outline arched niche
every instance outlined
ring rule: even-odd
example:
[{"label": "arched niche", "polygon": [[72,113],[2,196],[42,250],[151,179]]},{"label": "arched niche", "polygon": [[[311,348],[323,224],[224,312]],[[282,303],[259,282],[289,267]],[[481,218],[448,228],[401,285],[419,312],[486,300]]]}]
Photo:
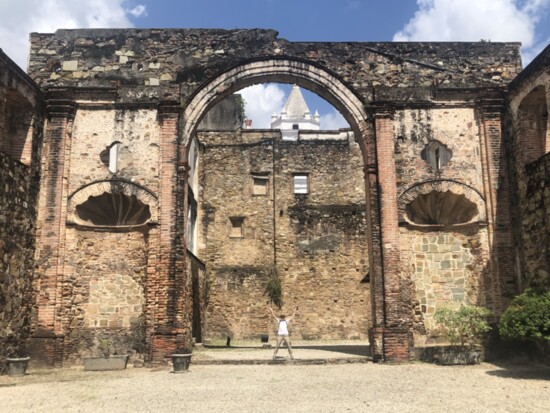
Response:
[{"label": "arched niche", "polygon": [[131,227],[158,222],[158,201],[156,196],[149,190],[139,185],[124,180],[106,180],[89,184],[77,190],[69,197],[68,214],[68,222],[91,227]]},{"label": "arched niche", "polygon": [[477,190],[469,186],[456,181],[446,180],[435,180],[417,184],[409,188],[401,194],[398,201],[399,223],[415,227],[435,227],[439,228],[460,226],[469,224],[486,222],[485,200]]}]

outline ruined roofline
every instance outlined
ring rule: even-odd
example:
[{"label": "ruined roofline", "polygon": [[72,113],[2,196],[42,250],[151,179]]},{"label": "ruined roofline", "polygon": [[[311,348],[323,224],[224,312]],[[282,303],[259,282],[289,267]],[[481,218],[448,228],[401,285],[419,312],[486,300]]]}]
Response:
[{"label": "ruined roofline", "polygon": [[16,63],[0,48],[0,63],[6,65],[9,69],[17,74],[22,81],[23,81],[36,92],[36,96],[40,101],[44,101],[41,89],[33,79]]},{"label": "ruined roofline", "polygon": [[211,28],[81,28],[77,29],[58,29],[54,32],[31,32],[29,36],[50,36],[72,40],[83,37],[111,36],[116,35],[127,35],[142,33],[159,33],[163,32],[172,33],[181,33],[189,35],[197,35],[204,34],[229,36],[247,33],[255,33],[266,35],[278,41],[298,45],[316,44],[317,45],[342,45],[389,46],[393,45],[398,46],[449,46],[453,45],[460,46],[477,46],[481,45],[485,47],[489,45],[504,46],[517,46],[518,48],[522,45],[520,41],[497,42],[493,41],[386,41],[375,40],[371,41],[346,40],[340,41],[287,40],[289,39],[279,37],[279,31],[272,29],[253,28],[235,29]]},{"label": "ruined roofline", "polygon": [[548,69],[550,66],[550,43],[514,78],[509,84],[508,88],[511,94],[513,94],[515,90],[519,89],[524,82],[532,80],[537,72],[541,72]]},{"label": "ruined roofline", "polygon": [[[30,38],[48,37],[73,42],[78,39],[97,40],[104,38],[135,37],[146,38],[155,36],[181,34],[185,36],[209,36],[225,39],[233,38],[238,41],[249,41],[254,40],[264,44],[276,42],[274,47],[280,49],[278,56],[284,56],[286,47],[291,46],[295,49],[303,49],[309,46],[324,46],[337,49],[352,46],[361,48],[366,52],[376,53],[397,61],[407,62],[434,70],[460,74],[463,72],[454,68],[445,67],[448,60],[489,57],[504,61],[510,59],[517,61],[517,74],[521,70],[520,55],[521,42],[498,42],[484,41],[468,42],[460,41],[432,42],[428,41],[416,42],[370,41],[340,41],[336,42],[318,41],[292,41],[279,37],[279,32],[275,30],[255,28],[250,29],[166,28],[119,28],[105,29],[59,29],[52,33],[31,33]],[[434,61],[436,54],[438,59]]]}]

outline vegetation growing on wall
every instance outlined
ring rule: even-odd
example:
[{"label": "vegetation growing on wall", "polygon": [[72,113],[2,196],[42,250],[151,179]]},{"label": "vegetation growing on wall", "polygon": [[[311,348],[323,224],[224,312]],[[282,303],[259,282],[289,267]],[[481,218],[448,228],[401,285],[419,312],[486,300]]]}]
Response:
[{"label": "vegetation growing on wall", "polygon": [[277,268],[273,267],[271,271],[270,277],[267,284],[265,292],[270,299],[271,303],[275,304],[278,308],[281,308],[283,303],[282,300],[282,285],[279,272]]}]

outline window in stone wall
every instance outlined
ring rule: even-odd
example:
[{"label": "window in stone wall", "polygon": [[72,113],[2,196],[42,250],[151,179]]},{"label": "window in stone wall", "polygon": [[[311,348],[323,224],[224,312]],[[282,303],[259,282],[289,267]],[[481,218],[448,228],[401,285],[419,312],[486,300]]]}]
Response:
[{"label": "window in stone wall", "polygon": [[253,195],[257,195],[264,196],[268,194],[268,190],[269,176],[263,173],[255,173],[251,175],[252,177],[252,191]]},{"label": "window in stone wall", "polygon": [[119,155],[122,144],[121,142],[115,141],[103,151],[101,152],[100,157],[102,163],[108,166],[110,172],[114,173],[118,172],[119,168]]},{"label": "window in stone wall", "polygon": [[297,194],[307,194],[309,193],[309,189],[308,174],[302,173],[298,173],[300,174],[294,174],[294,193]]},{"label": "window in stone wall", "polygon": [[133,226],[145,224],[151,217],[149,206],[143,203],[134,195],[129,196],[122,193],[114,192],[105,192],[98,196],[90,196],[86,202],[76,206],[76,214],[80,220],[92,225],[99,226]]},{"label": "window in stone wall", "polygon": [[244,227],[244,217],[230,217],[231,226],[230,233],[230,237],[233,238],[243,238],[244,236],[243,225]]},{"label": "window in stone wall", "polygon": [[297,124],[293,124],[292,127],[293,130],[299,130],[299,125]]},{"label": "window in stone wall", "polygon": [[448,147],[437,141],[433,141],[426,145],[421,154],[422,159],[426,161],[431,167],[437,171],[441,169],[448,164],[452,157],[452,153]]}]

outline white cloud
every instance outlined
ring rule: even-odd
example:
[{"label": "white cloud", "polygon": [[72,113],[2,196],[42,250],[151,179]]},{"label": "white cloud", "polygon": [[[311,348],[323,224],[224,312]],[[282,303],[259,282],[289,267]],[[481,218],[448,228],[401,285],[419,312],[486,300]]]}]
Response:
[{"label": "white cloud", "polygon": [[143,5],[137,5],[137,6],[129,10],[128,12],[136,18],[142,16],[147,16],[147,10],[145,6]]},{"label": "white cloud", "polygon": [[30,32],[51,33],[60,28],[70,29],[77,28],[99,28],[130,27],[134,26],[129,16],[138,17],[146,14],[146,8],[142,5],[138,5],[129,10],[125,7],[127,0],[90,0],[86,1],[64,0],[1,0],[0,5],[0,48],[18,64],[25,69],[28,56],[28,40]]},{"label": "white cloud", "polygon": [[273,112],[279,113],[284,105],[285,99],[285,93],[283,89],[275,84],[258,84],[243,89],[238,92],[245,99],[245,111],[248,118],[253,120],[252,128],[270,128],[271,116]]},{"label": "white cloud", "polygon": [[536,33],[537,24],[550,7],[550,0],[417,0],[419,9],[403,29],[394,35],[394,41],[478,41],[482,39],[494,41],[520,41],[523,45],[524,56],[528,57],[533,49],[540,48],[541,40],[537,38]]},{"label": "white cloud", "polygon": [[330,112],[325,114],[321,114],[320,121],[321,119],[321,130],[337,130],[341,128],[349,128],[349,124],[341,114],[341,113],[334,109]]}]

